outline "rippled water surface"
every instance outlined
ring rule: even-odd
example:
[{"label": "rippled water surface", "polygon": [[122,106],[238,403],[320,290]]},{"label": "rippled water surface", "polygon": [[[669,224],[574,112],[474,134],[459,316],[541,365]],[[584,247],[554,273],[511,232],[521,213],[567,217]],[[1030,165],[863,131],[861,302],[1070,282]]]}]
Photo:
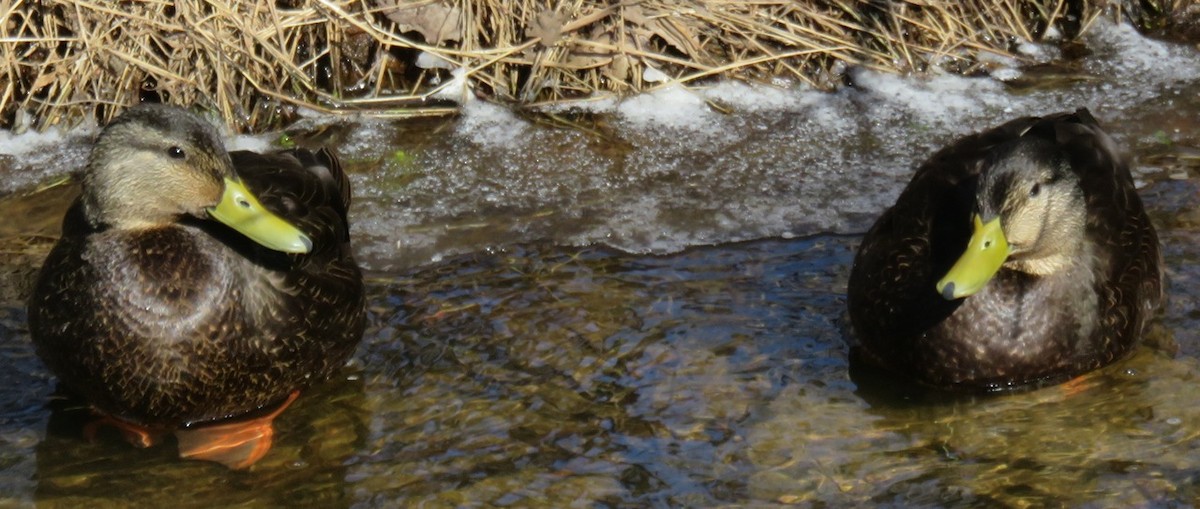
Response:
[{"label": "rippled water surface", "polygon": [[[1195,49],[1143,40],[1122,27],[1106,27],[1088,40],[1092,54],[1047,78],[1029,74],[1036,86],[947,77],[919,82],[860,72],[856,87],[838,94],[784,93],[776,105],[714,94],[728,114],[698,106],[690,123],[653,118],[649,127],[628,111],[519,116],[474,105],[461,120],[387,124],[311,122],[293,134],[300,143],[333,143],[347,159],[355,183],[355,247],[368,273],[370,324],[358,353],[336,379],[308,391],[278,419],[275,448],[248,472],[177,459],[172,445],[136,450],[112,435],[84,441],[80,429],[87,410],[55,393],[54,379],[32,354],[22,302],[31,276],[56,235],[57,222],[74,192],[70,184],[39,189],[79,166],[88,146],[78,137],[36,154],[5,158],[0,235],[0,506],[93,507],[127,506],[515,507],[972,505],[977,506],[1166,506],[1195,503],[1200,479],[1200,280],[1200,133],[1200,57]],[[1163,243],[1171,298],[1146,342],[1132,357],[1066,386],[995,397],[953,398],[917,393],[851,365],[845,345],[845,287],[854,250],[873,218],[896,197],[916,163],[953,138],[1015,116],[1088,106],[1136,157],[1136,176]]]}]

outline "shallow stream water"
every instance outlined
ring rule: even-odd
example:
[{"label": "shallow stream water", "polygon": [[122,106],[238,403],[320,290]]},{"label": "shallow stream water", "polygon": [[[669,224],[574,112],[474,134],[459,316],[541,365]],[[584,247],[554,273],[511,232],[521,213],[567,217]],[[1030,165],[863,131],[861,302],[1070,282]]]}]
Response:
[{"label": "shallow stream water", "polygon": [[[176,459],[173,446],[136,450],[111,435],[89,443],[79,433],[85,409],[55,393],[54,379],[31,352],[23,304],[31,277],[50,245],[74,187],[51,184],[84,162],[87,133],[68,133],[56,144],[0,159],[2,169],[0,295],[0,506],[410,507],[843,506],[1188,506],[1200,498],[1200,264],[1200,50],[1143,39],[1124,26],[1104,26],[1089,36],[1087,57],[1034,71],[1007,84],[988,78],[899,78],[862,71],[852,74],[854,86],[835,94],[726,85],[704,90],[669,90],[589,112],[566,111],[525,115],[474,103],[460,119],[401,123],[310,121],[289,134],[293,143],[335,145],[347,161],[356,190],[352,214],[357,255],[368,272],[369,325],[361,347],[337,379],[308,391],[277,420],[277,441],[265,459],[246,472]],[[896,196],[919,161],[958,136],[1019,116],[1071,109],[1086,105],[1135,157],[1135,178],[1163,242],[1170,298],[1144,345],[1133,356],[1073,384],[1002,396],[950,398],[912,392],[849,363],[844,292],[854,251],[869,224]]]}]

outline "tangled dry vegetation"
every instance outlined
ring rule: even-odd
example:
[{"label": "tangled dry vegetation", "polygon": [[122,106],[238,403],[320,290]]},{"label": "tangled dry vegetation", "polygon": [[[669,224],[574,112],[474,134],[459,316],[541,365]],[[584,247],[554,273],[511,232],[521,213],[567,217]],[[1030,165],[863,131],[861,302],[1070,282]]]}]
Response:
[{"label": "tangled dry vegetation", "polygon": [[1106,12],[1121,16],[1120,5],[1135,5],[1129,19],[1164,19],[1173,12],[1194,7],[1194,0],[961,0],[413,0],[121,0],[0,0],[0,127],[20,130],[108,117],[124,107],[148,96],[219,112],[230,126],[240,130],[274,128],[291,120],[297,109],[382,116],[441,114],[455,111],[454,94],[465,92],[490,100],[524,106],[590,97],[600,93],[634,93],[670,82],[691,82],[712,78],[764,80],[783,77],[824,89],[838,88],[847,65],[903,72],[920,72],[932,65],[963,73],[978,72],[986,53],[1014,57],[1016,45],[1054,34],[1070,39]]}]

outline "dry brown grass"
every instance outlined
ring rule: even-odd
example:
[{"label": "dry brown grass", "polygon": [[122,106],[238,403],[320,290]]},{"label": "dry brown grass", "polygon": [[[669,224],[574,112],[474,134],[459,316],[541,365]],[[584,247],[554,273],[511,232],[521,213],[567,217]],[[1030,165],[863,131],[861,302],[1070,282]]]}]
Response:
[{"label": "dry brown grass", "polygon": [[[440,57],[463,71],[474,94],[493,101],[526,105],[582,98],[600,92],[635,93],[657,85],[642,79],[650,66],[683,83],[714,77],[755,80],[785,77],[824,89],[838,88],[846,65],[918,73],[933,65],[966,73],[978,71],[984,52],[1019,58],[1012,50],[1020,42],[1040,39],[1050,25],[1070,38],[1087,27],[1108,3],[1098,0],[792,0],[607,0],[285,0],[269,1],[173,0],[124,1],[92,0],[0,1],[0,111],[0,127],[20,129],[106,118],[147,95],[218,112],[228,124],[239,130],[275,128],[293,119],[297,107],[329,112],[392,116],[453,113],[454,103],[433,99],[452,77],[446,69],[422,69],[414,64],[422,52]],[[1163,0],[1165,13],[1190,1]]]}]

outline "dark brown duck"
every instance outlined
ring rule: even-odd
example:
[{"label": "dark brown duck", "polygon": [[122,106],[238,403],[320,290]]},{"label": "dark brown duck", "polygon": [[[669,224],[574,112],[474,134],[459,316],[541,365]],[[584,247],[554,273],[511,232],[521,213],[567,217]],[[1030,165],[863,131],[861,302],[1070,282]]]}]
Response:
[{"label": "dark brown duck", "polygon": [[[281,405],[297,391],[332,374],[351,354],[364,328],[364,295],[361,274],[350,252],[348,220],[349,183],[334,156],[327,151],[290,150],[272,154],[227,153],[212,126],[180,108],[142,104],[111,122],[98,138],[82,178],[82,195],[64,217],[63,235],[45,261],[29,305],[30,328],[37,353],[66,388],[87,400],[96,410],[144,436],[241,416]],[[245,467],[246,459],[205,458]],[[155,438],[143,436],[138,441],[151,444]]]},{"label": "dark brown duck", "polygon": [[858,353],[865,360],[926,385],[954,389],[987,391],[1058,382],[1110,363],[1132,351],[1162,299],[1162,273],[1158,239],[1134,187],[1127,160],[1086,109],[1075,112],[1022,118],[962,139],[940,151],[920,167],[895,204],[880,217],[866,235],[856,256],[849,283],[848,305]]}]

